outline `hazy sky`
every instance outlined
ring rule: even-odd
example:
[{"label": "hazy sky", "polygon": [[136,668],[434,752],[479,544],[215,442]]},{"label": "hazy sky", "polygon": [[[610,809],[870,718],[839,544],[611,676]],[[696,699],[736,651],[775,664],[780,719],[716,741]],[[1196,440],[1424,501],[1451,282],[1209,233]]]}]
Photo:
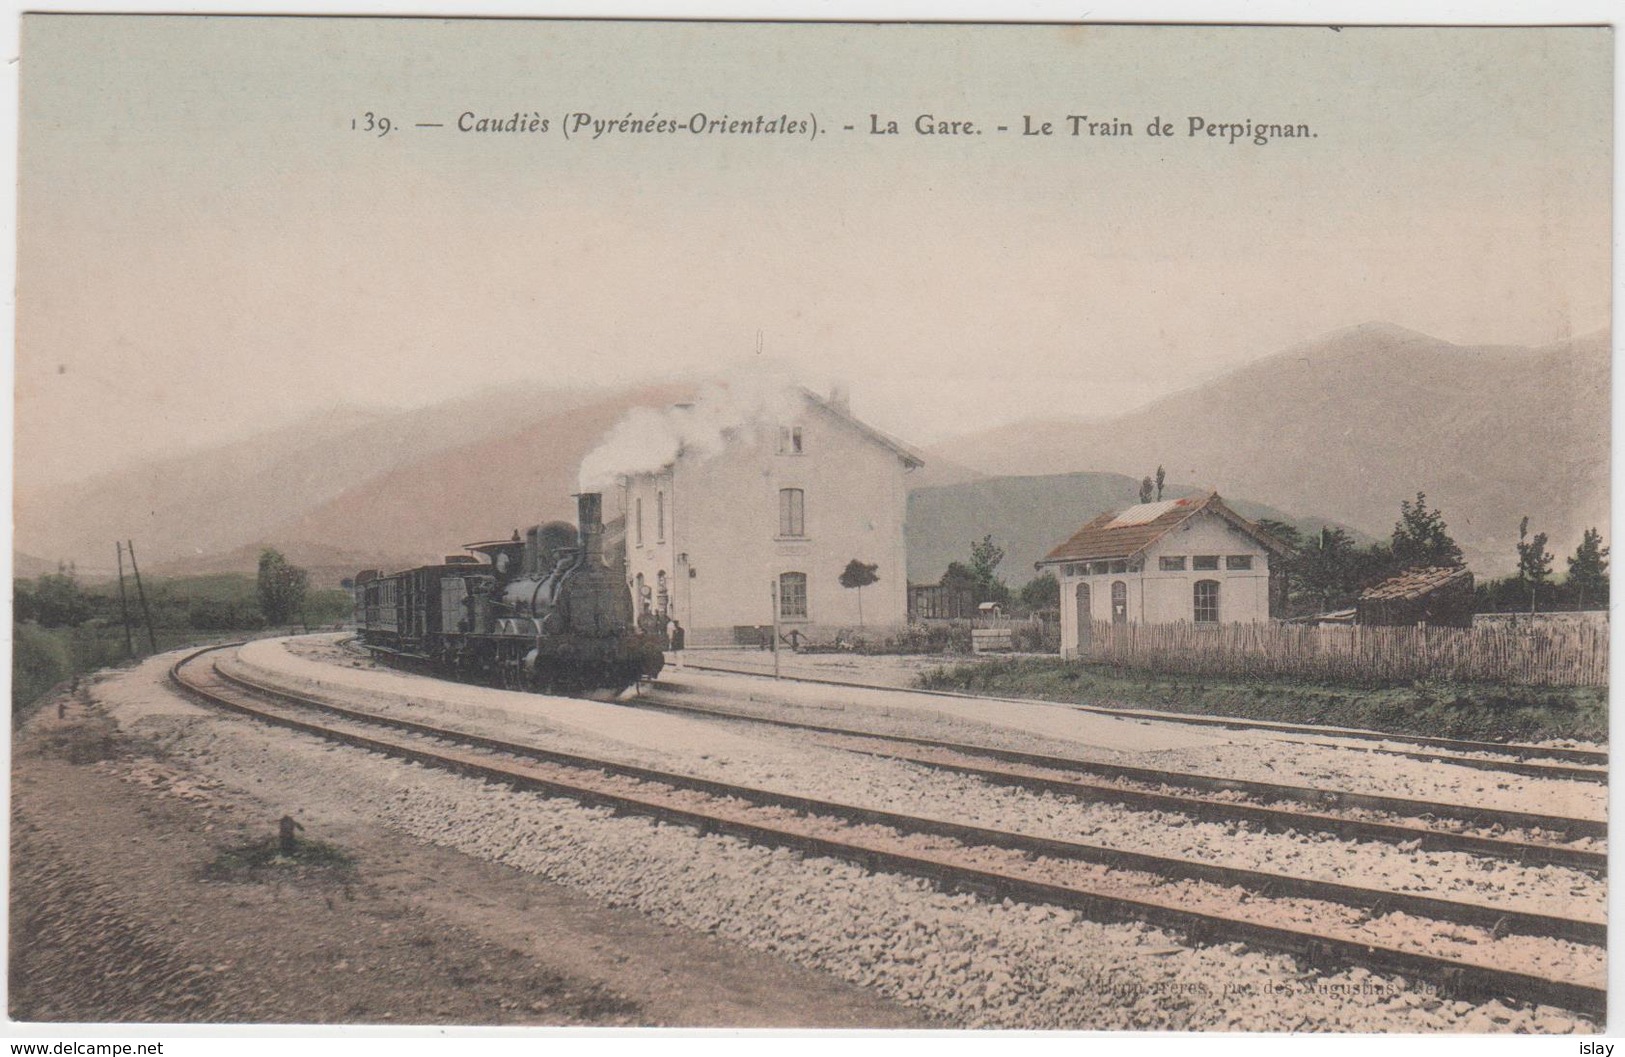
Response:
[{"label": "hazy sky", "polygon": [[[917,443],[1033,415],[1112,414],[1328,330],[1380,318],[1459,343],[1544,343],[1606,325],[1609,312],[1612,42],[1607,30],[917,27],[29,16],[22,43],[17,410],[19,487],[250,431],[332,403],[415,405],[518,378],[607,385],[708,368],[751,356],[759,329],[768,354],[795,364],[814,385],[846,377],[857,413]],[[822,135],[560,135],[567,112],[607,117],[817,119]],[[1257,144],[1187,134],[1190,119],[1308,125],[1316,136]],[[459,132],[460,113],[543,117],[547,134]],[[1133,137],[1069,137],[1067,114],[1130,122]],[[983,135],[920,137],[911,126],[919,114],[976,122]],[[398,126],[382,139],[350,127],[369,111]],[[899,121],[901,136],[869,135],[870,114]],[[1019,136],[1026,114],[1058,135]],[[1147,137],[1153,117],[1172,125],[1172,137]]]}]

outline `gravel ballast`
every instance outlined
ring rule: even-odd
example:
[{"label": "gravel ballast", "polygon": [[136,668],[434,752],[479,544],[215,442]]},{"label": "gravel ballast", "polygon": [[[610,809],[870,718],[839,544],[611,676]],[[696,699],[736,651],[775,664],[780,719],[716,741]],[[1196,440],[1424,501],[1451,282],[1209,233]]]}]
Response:
[{"label": "gravel ballast", "polygon": [[[259,794],[305,805],[300,817],[364,818],[591,892],[613,904],[634,907],[658,920],[717,933],[877,990],[952,1022],[975,1026],[1295,1030],[1591,1030],[1589,1021],[1549,1009],[1517,1010],[1444,1001],[1420,988],[1358,970],[1326,976],[1304,975],[1292,960],[1235,945],[1188,950],[1166,933],[1141,925],[1096,925],[1064,910],[939,893],[921,882],[784,852],[498,788],[207,712],[157,687],[161,661],[102,679],[94,691],[123,723],[191,761],[208,780],[253,786]],[[789,756],[816,770],[827,762],[788,742],[742,737],[724,743],[710,730],[702,739],[719,768],[740,768],[748,757],[772,772]],[[481,711],[515,737],[510,712],[540,711],[555,700],[438,683],[460,717]],[[354,690],[400,701],[402,679],[419,706],[437,703],[432,682],[392,673],[337,669]],[[566,707],[562,718],[526,716],[517,725],[577,740],[613,741],[626,749],[649,714],[628,712],[628,724],[611,738],[567,730],[582,718]],[[891,764],[859,783],[895,783],[901,765]],[[265,642],[244,659],[266,664],[282,646]],[[941,782],[942,774],[919,769],[919,782]],[[666,753],[682,755],[658,728]],[[1009,811],[1009,797],[988,800]]]},{"label": "gravel ballast", "polygon": [[[910,815],[950,819],[964,824],[1366,887],[1388,889],[1530,912],[1602,920],[1607,885],[1582,871],[1552,866],[1529,867],[1452,852],[1421,852],[1379,842],[1354,842],[1316,833],[1271,833],[1159,811],[1148,811],[989,784],[972,777],[822,746],[808,736],[762,727],[737,734],[706,720],[631,710],[608,704],[520,695],[387,672],[368,673],[295,663],[272,642],[245,651],[241,664],[259,679],[353,697],[386,716],[448,723],[474,733],[646,767]],[[380,693],[369,685],[374,678],[393,688],[402,680],[415,696],[431,691],[443,695],[438,717],[417,701]],[[571,735],[586,729],[614,732],[617,740]]]}]

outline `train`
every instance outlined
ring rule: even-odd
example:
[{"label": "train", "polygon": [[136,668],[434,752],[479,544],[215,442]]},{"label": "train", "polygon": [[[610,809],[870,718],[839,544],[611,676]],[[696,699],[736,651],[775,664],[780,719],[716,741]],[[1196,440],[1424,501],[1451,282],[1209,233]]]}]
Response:
[{"label": "train", "polygon": [[662,671],[665,638],[639,627],[625,574],[605,564],[601,494],[597,493],[578,494],[577,525],[560,520],[537,525],[512,538],[464,545],[469,554],[447,556],[442,563],[389,574],[365,569],[355,577],[356,626],[361,643],[379,660],[428,668],[443,676],[509,688],[555,693],[618,692]]}]

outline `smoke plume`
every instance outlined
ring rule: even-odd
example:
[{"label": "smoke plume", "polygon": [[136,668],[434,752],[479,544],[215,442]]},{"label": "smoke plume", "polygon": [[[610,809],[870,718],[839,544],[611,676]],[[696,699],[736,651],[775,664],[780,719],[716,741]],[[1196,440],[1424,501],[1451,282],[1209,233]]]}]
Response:
[{"label": "smoke plume", "polygon": [[779,427],[802,409],[799,388],[790,371],[782,365],[764,361],[737,368],[729,377],[707,384],[693,404],[660,409],[636,408],[623,417],[583,460],[578,474],[582,491],[609,491],[624,477],[658,472],[673,463],[680,453],[703,460],[721,453],[735,436],[775,436]]}]

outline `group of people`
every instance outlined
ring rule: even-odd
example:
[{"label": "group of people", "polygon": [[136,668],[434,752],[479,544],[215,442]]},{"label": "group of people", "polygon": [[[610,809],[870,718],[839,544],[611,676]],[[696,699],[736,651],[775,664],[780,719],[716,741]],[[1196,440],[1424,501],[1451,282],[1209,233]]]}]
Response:
[{"label": "group of people", "polygon": [[653,615],[652,620],[658,622],[661,636],[666,642],[666,648],[672,655],[672,665],[675,670],[683,670],[683,653],[686,635],[685,630],[677,619],[665,613]]}]

